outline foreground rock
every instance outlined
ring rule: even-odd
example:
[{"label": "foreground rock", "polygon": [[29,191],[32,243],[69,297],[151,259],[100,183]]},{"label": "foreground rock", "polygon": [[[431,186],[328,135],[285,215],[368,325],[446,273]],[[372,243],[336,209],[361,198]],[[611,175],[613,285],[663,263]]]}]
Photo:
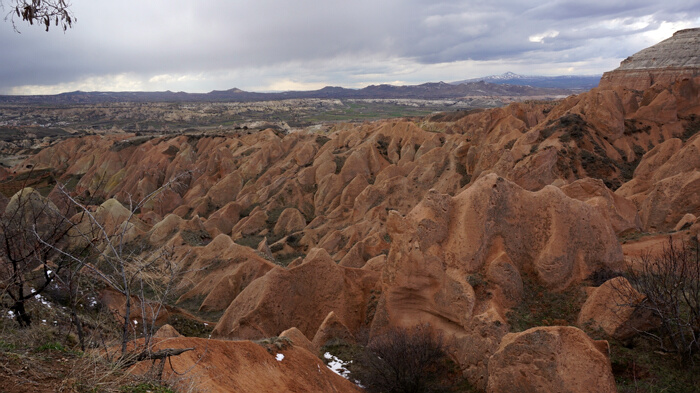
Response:
[{"label": "foreground rock", "polygon": [[582,331],[573,327],[538,327],[519,333],[512,333],[505,336],[501,342],[497,351],[489,361],[489,374],[487,392],[492,393],[511,392],[568,393],[588,392],[609,393],[617,392],[608,355],[608,346],[606,341],[593,341]]},{"label": "foreground rock", "polygon": [[635,290],[624,277],[617,277],[607,281],[602,285],[594,290],[583,305],[578,320],[578,326],[587,327],[594,329],[601,329],[609,336],[618,339],[625,339],[658,326],[658,322],[651,310],[634,307],[645,298],[642,294]]},{"label": "foreground rock", "polygon": [[243,392],[277,393],[282,392],[329,392],[348,393],[362,392],[357,386],[330,370],[315,355],[303,348],[286,344],[278,348],[273,345],[267,349],[260,345],[249,341],[224,341],[196,338],[176,337],[165,340],[163,346],[170,348],[196,348],[170,359],[164,367],[164,379],[171,381],[185,391],[193,391],[214,393]]}]

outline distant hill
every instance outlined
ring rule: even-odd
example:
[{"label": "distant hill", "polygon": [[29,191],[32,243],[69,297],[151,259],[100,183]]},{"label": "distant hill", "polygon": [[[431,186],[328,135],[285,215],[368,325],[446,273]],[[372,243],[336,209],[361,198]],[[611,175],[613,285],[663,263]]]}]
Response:
[{"label": "distant hill", "polygon": [[505,84],[546,88],[559,88],[564,89],[587,90],[598,86],[601,75],[579,75],[547,76],[521,75],[509,72],[499,75],[495,75],[452,82],[451,84],[457,85],[465,83],[470,83],[482,81],[495,84]]},{"label": "distant hill", "polygon": [[561,88],[546,88],[513,84],[493,83],[480,81],[458,84],[441,82],[407,86],[381,85],[371,85],[361,89],[351,89],[327,86],[319,90],[309,91],[293,91],[270,93],[247,92],[236,88],[222,91],[215,90],[208,93],[164,92],[86,92],[78,91],[53,95],[21,96],[0,96],[0,103],[33,104],[41,103],[48,104],[86,104],[106,102],[235,102],[276,100],[310,98],[335,99],[454,99],[484,96],[502,96],[515,97],[538,96],[565,96],[581,92],[577,89]]}]

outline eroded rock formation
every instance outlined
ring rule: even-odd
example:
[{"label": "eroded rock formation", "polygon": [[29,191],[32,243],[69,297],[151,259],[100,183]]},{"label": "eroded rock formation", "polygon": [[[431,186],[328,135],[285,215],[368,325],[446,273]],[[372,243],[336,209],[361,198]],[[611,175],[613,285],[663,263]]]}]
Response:
[{"label": "eroded rock formation", "polygon": [[488,393],[508,392],[592,392],[611,393],[617,391],[610,364],[607,342],[591,340],[584,332],[574,327],[538,327],[523,332],[506,335],[501,342],[497,351],[491,358],[489,365]]},{"label": "eroded rock formation", "polygon": [[[609,363],[600,345],[575,328],[549,327],[512,334],[508,312],[522,303],[528,280],[554,293],[578,286],[595,271],[620,269],[624,256],[618,238],[677,229],[676,237],[698,236],[700,209],[700,78],[695,71],[674,72],[675,68],[696,69],[692,53],[671,63],[653,52],[697,38],[697,29],[681,32],[652,52],[639,52],[592,91],[551,103],[517,103],[498,109],[458,113],[446,120],[435,117],[334,125],[329,133],[294,132],[286,134],[270,129],[251,134],[185,135],[148,138],[131,136],[91,136],[68,139],[46,148],[20,166],[54,170],[57,178],[93,212],[96,219],[111,235],[122,233],[125,242],[152,251],[167,249],[185,272],[175,284],[179,306],[215,317],[214,337],[254,339],[282,335],[314,351],[331,339],[351,340],[364,329],[376,335],[386,327],[428,323],[448,337],[461,368],[476,386],[499,392],[516,385],[534,391],[576,391],[569,386],[594,386],[601,391],[610,391]],[[612,336],[624,337],[633,329],[610,320],[600,306],[611,301],[608,285],[594,290],[581,315],[581,326],[591,321]],[[627,259],[641,255],[645,244],[661,245],[666,234],[625,243]],[[268,361],[251,348],[255,361]],[[534,371],[532,363],[547,366]]]},{"label": "eroded rock formation", "polygon": [[651,47],[645,49],[622,61],[618,68],[603,75],[600,85],[602,87],[623,86],[630,89],[643,90],[656,83],[667,84],[674,82],[678,77],[694,77],[700,75],[700,28],[679,30],[671,37]]}]

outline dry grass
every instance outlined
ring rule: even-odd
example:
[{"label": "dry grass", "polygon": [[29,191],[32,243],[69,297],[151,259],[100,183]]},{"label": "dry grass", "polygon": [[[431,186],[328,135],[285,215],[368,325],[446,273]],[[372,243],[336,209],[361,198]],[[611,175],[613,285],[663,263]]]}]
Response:
[{"label": "dry grass", "polygon": [[[30,392],[73,392],[77,393],[90,392],[154,392],[165,393],[175,391],[160,383],[157,364],[148,364],[141,368],[141,373],[130,372],[119,365],[113,352],[105,349],[117,347],[119,334],[116,325],[106,313],[86,312],[80,315],[86,327],[86,342],[88,346],[85,351],[81,350],[76,333],[66,309],[54,303],[38,300],[29,302],[28,309],[32,316],[33,322],[31,326],[22,328],[13,320],[5,309],[0,309],[0,381],[4,381],[0,390],[7,393]],[[187,375],[177,382],[180,392],[194,391],[187,382]]]}]

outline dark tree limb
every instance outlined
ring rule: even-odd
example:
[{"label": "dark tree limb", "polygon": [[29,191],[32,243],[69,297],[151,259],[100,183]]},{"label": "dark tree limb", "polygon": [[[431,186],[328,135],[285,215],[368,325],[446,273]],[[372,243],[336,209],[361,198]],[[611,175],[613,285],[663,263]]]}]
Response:
[{"label": "dark tree limb", "polygon": [[178,356],[183,353],[194,350],[196,348],[193,347],[189,348],[183,348],[181,349],[169,348],[156,351],[146,350],[136,353],[130,353],[122,357],[121,367],[125,368],[129,367],[139,362],[147,360],[160,360],[169,358],[173,356]]}]

